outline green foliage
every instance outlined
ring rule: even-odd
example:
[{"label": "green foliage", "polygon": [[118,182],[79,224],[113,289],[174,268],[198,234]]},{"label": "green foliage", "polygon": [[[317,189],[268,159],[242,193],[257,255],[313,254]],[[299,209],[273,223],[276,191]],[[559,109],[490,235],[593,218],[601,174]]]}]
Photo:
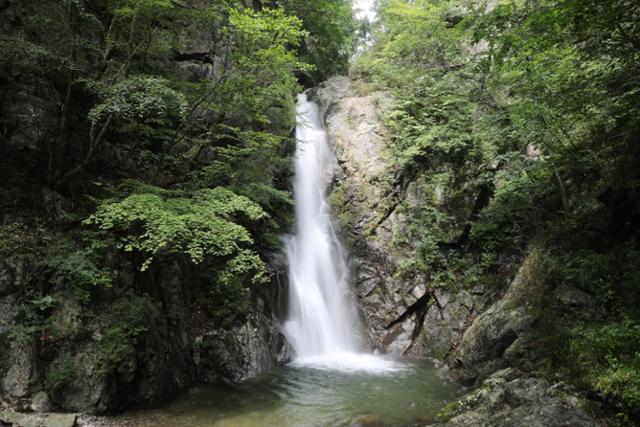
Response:
[{"label": "green foliage", "polygon": [[303,0],[292,0],[287,2],[284,7],[287,12],[300,18],[303,26],[307,33],[300,51],[302,60],[314,66],[314,70],[309,70],[314,80],[318,83],[334,74],[346,72],[349,57],[353,51],[355,43],[354,39],[356,27],[351,2],[346,0],[317,0],[312,2]]},{"label": "green foliage", "polygon": [[[638,417],[638,351],[637,320],[639,269],[640,182],[636,167],[640,160],[636,137],[640,128],[640,81],[637,66],[640,55],[639,6],[630,1],[609,0],[598,2],[559,0],[497,2],[488,7],[486,1],[459,3],[442,0],[387,0],[379,3],[380,24],[374,29],[375,45],[357,60],[350,73],[369,88],[391,91],[396,101],[385,122],[390,131],[400,182],[414,182],[412,199],[400,202],[400,210],[410,223],[406,231],[394,235],[394,243],[412,253],[397,273],[409,276],[417,272],[430,280],[430,286],[470,286],[477,283],[501,283],[500,275],[536,241],[544,247],[545,283],[552,289],[560,285],[573,287],[593,297],[596,306],[570,312],[550,294],[547,301],[553,313],[544,314],[550,332],[540,345],[555,373],[559,366],[576,368],[567,376],[604,395],[632,421]],[[571,351],[566,351],[567,337],[571,337]],[[566,314],[559,323],[558,311]]]},{"label": "green foliage", "polygon": [[640,341],[640,323],[629,319],[620,322],[607,324],[602,326],[582,327],[575,330],[571,339],[571,355],[585,375],[585,379],[589,382],[594,389],[609,398],[622,403],[625,409],[637,415],[640,410],[640,352],[638,348]]},{"label": "green foliage", "polygon": [[101,260],[93,248],[79,248],[71,241],[62,239],[49,247],[44,260],[44,265],[52,274],[51,281],[71,290],[76,300],[82,304],[86,304],[90,302],[93,288],[112,287],[114,279],[114,273],[100,265]]},{"label": "green foliage", "polygon": [[132,76],[113,85],[109,86],[99,82],[90,83],[90,87],[99,94],[103,100],[89,111],[88,118],[93,124],[103,121],[109,116],[127,122],[135,121],[136,123],[152,125],[164,125],[168,119],[179,119],[186,113],[187,105],[184,95],[168,87],[168,81],[155,77],[139,75],[141,76]]},{"label": "green foliage", "polygon": [[446,405],[438,411],[437,416],[437,421],[440,423],[445,423],[449,421],[456,413],[460,406],[458,402],[454,401]]},{"label": "green foliage", "polygon": [[152,14],[156,15],[165,12],[171,11],[177,6],[172,0],[111,0],[112,5],[115,15],[121,17],[130,17],[138,15],[147,15]]},{"label": "green foliage", "polygon": [[[217,283],[212,285],[208,292],[208,301],[207,308],[213,322],[223,328],[231,328],[243,322],[251,309],[251,305],[250,290],[242,283],[233,276],[229,281],[222,286]],[[231,278],[223,272],[220,274],[227,277],[218,277],[218,279],[227,280]]]},{"label": "green foliage", "polygon": [[50,316],[57,303],[56,299],[49,294],[44,296],[34,297],[25,301],[21,306],[17,324],[10,329],[8,336],[13,345],[19,346],[22,345],[32,345],[38,337],[43,336],[50,323]]},{"label": "green foliage", "polygon": [[106,373],[116,369],[128,357],[136,354],[139,345],[142,341],[144,336],[150,329],[159,315],[156,305],[146,296],[127,295],[110,304],[107,320],[108,324],[99,343],[99,367],[102,372]]},{"label": "green foliage", "polygon": [[291,199],[285,193],[265,184],[275,179],[289,164],[287,158],[279,158],[278,154],[285,143],[285,137],[267,132],[245,131],[235,128],[224,126],[220,126],[217,131],[208,136],[200,150],[214,159],[201,169],[193,171],[192,176],[195,185],[203,187],[222,184],[231,188],[237,192],[248,192],[247,196],[256,201],[260,200],[265,208],[270,200],[278,199],[286,203]]},{"label": "green foliage", "polygon": [[[296,95],[301,89],[300,76],[320,68],[326,71],[345,67],[347,62],[350,12],[347,2],[318,3],[310,15],[304,3],[251,9],[239,1],[181,2],[169,0],[27,0],[0,6],[3,30],[0,52],[0,79],[7,90],[0,99],[0,141],[4,148],[1,168],[9,178],[5,185],[19,187],[20,200],[4,199],[2,205],[15,206],[47,219],[31,233],[46,236],[29,239],[4,227],[0,231],[4,259],[31,262],[41,277],[22,284],[25,303],[12,330],[14,342],[32,344],[35,338],[48,332],[57,315],[56,306],[45,307],[48,298],[70,294],[81,304],[83,314],[92,313],[109,324],[100,342],[103,368],[110,371],[133,353],[151,326],[143,321],[154,317],[153,302],[142,293],[155,294],[156,260],[179,260],[215,326],[232,326],[244,320],[252,305],[252,287],[269,282],[264,255],[280,246],[278,235],[291,227],[292,198],[288,189]],[[51,388],[61,388],[60,374],[52,373]],[[310,57],[311,45],[331,53]],[[131,298],[131,307],[121,300],[123,294]],[[323,28],[333,24],[341,33]]]},{"label": "green foliage", "polygon": [[233,70],[220,89],[223,96],[228,97],[218,106],[224,109],[226,115],[242,117],[246,120],[254,120],[261,126],[272,124],[290,124],[294,105],[293,94],[300,89],[294,74],[299,70],[305,69],[305,65],[298,60],[294,52],[304,34],[300,20],[296,17],[288,16],[280,9],[268,9],[258,12],[248,9],[237,10],[230,9],[230,30],[237,43],[237,48],[232,51],[231,56]]},{"label": "green foliage", "polygon": [[204,189],[194,193],[192,197],[163,197],[157,194],[133,194],[121,201],[102,205],[95,214],[87,220],[85,224],[94,224],[104,231],[115,233],[120,246],[126,252],[138,251],[146,257],[140,270],[147,270],[154,258],[161,254],[187,254],[195,264],[201,263],[207,257],[237,257],[246,258],[246,254],[241,249],[242,245],[252,244],[253,240],[248,230],[233,220],[242,220],[254,222],[266,216],[261,207],[246,197],[237,195],[230,190],[220,187],[213,189]]},{"label": "green foliage", "polygon": [[[0,227],[0,255],[20,275],[11,291],[22,304],[7,338],[17,345],[36,345],[48,393],[59,395],[76,380],[73,359],[64,349],[99,346],[101,374],[111,373],[134,356],[143,361],[149,338],[162,319],[158,312],[157,261],[178,262],[189,286],[214,327],[232,327],[244,321],[253,308],[252,288],[270,280],[263,256],[279,247],[278,234],[290,228],[292,200],[288,188],[295,117],[295,97],[302,89],[300,82],[313,72],[318,78],[345,69],[352,45],[352,21],[349,1],[296,2],[264,2],[265,7],[247,8],[246,3],[234,0],[196,1],[152,0],[24,0],[4,2],[0,8],[0,79],[3,89],[0,98],[0,166],[7,191],[0,192],[0,204],[13,225]],[[81,305],[79,316],[63,311],[76,308],[75,301]],[[21,274],[25,264],[31,274]]]},{"label": "green foliage", "polygon": [[49,368],[46,373],[45,380],[45,387],[50,395],[54,395],[63,391],[68,386],[77,380],[77,368],[71,358],[64,356],[54,362]]},{"label": "green foliage", "polygon": [[[589,292],[597,297],[600,305],[615,313],[624,313],[628,311],[633,311],[640,301],[640,292],[636,289],[640,279],[640,252],[631,248],[623,246],[614,247],[605,252],[596,251],[588,248],[567,248],[559,244],[558,250],[547,258],[547,267],[550,272],[551,280],[557,283],[566,283]],[[575,237],[571,240],[567,240],[575,245]],[[619,297],[624,294],[624,298]]]},{"label": "green foliage", "polygon": [[547,169],[538,164],[524,161],[513,164],[511,168],[496,173],[495,180],[496,188],[491,202],[480,214],[471,231],[471,238],[477,245],[489,250],[517,250],[525,247],[532,236],[538,233],[547,220],[554,217],[556,212],[561,208],[552,179]]}]

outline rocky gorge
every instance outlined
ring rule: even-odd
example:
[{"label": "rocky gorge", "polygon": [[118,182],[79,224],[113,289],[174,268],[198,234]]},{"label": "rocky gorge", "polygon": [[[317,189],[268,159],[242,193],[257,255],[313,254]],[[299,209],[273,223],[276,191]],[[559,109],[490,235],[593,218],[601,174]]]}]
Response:
[{"label": "rocky gorge", "polygon": [[[106,314],[88,322],[82,308],[63,291],[50,293],[57,303],[51,310],[52,325],[34,346],[3,341],[3,347],[11,350],[2,353],[2,402],[19,410],[45,412],[55,409],[72,412],[103,413],[134,405],[157,405],[194,383],[221,381],[238,382],[289,360],[288,350],[276,313],[278,301],[277,283],[272,284],[273,293],[254,295],[245,322],[231,329],[218,326],[204,316],[193,287],[194,277],[176,261],[159,269],[157,280],[159,293],[148,299],[129,297],[116,305],[121,311]],[[18,269],[25,260],[18,258],[3,264],[3,277],[10,281],[17,277],[20,281],[10,283],[2,298],[2,333],[13,337],[24,328],[18,309],[19,293],[23,286],[34,286],[32,281],[41,280],[36,274],[38,266],[30,262],[28,271]],[[115,347],[114,339],[119,334],[132,334],[135,339],[124,347]],[[113,373],[104,368],[110,357],[117,357],[118,365]]]},{"label": "rocky gorge", "polygon": [[[386,0],[355,14],[350,0],[183,0],[0,0],[0,426],[25,427],[184,427],[288,425],[497,427],[518,426],[630,427],[640,421],[640,174],[638,170],[640,7],[631,1],[572,2]],[[297,160],[306,145],[320,147],[331,146],[324,183],[314,176],[307,188],[329,188],[309,201],[307,247],[316,245],[322,264],[301,258],[295,289],[304,297],[292,305],[284,246],[295,252],[293,214],[302,202],[295,194]],[[296,135],[296,109],[302,105],[314,124],[303,142]],[[300,360],[286,334],[308,344],[310,360]],[[315,348],[320,341],[334,343],[330,357]],[[297,309],[300,326],[284,327]],[[323,151],[309,171],[327,162]]]},{"label": "rocky gorge", "polygon": [[502,284],[496,288],[479,284],[467,289],[430,289],[427,278],[418,276],[408,280],[398,277],[401,262],[415,250],[411,241],[398,245],[397,241],[409,227],[406,217],[422,203],[445,203],[442,188],[435,188],[433,194],[423,194],[414,182],[407,182],[397,175],[384,118],[389,113],[393,100],[389,93],[363,91],[362,83],[347,77],[335,77],[313,92],[325,115],[326,125],[335,149],[334,183],[330,198],[343,237],[349,244],[355,287],[366,334],[372,350],[415,357],[433,357],[441,367],[443,375],[470,387],[472,391],[457,402],[447,406],[439,416],[440,426],[595,426],[601,424],[585,413],[586,400],[568,385],[530,376],[536,357],[536,339],[545,332],[540,329],[545,306],[552,297],[566,309],[594,304],[588,295],[576,289],[565,287],[553,291],[536,273],[537,253],[534,247],[513,273],[505,272]]},{"label": "rocky gorge", "polygon": [[[443,375],[472,388],[470,393],[441,410],[438,426],[517,426],[525,420],[531,426],[580,426],[601,425],[583,411],[584,399],[568,385],[531,376],[526,367],[535,356],[535,342],[545,284],[535,278],[536,253],[533,249],[512,277],[506,277],[503,286],[494,290],[478,285],[466,290],[430,289],[425,278],[418,276],[409,281],[395,274],[412,249],[411,245],[398,246],[394,239],[406,229],[406,211],[426,199],[438,201],[438,194],[421,194],[412,182],[404,182],[395,175],[394,163],[383,118],[393,101],[389,94],[378,92],[363,94],[350,77],[335,77],[310,92],[321,107],[335,153],[330,197],[341,235],[348,244],[356,294],[369,350],[419,358],[434,357]],[[133,348],[112,376],[100,371],[100,347],[108,324],[92,322],[89,332],[81,323],[80,307],[62,293],[54,298],[67,302],[54,309],[51,336],[62,336],[68,349],[42,361],[40,348],[13,350],[6,358],[3,382],[5,402],[18,410],[46,412],[54,408],[72,412],[99,413],[133,405],[156,405],[188,385],[205,382],[239,382],[288,361],[290,351],[281,330],[284,272],[274,273],[274,280],[264,289],[268,292],[252,296],[251,314],[244,324],[229,329],[210,326],[199,310],[192,282],[199,278],[178,260],[159,267],[156,279],[160,293],[156,296],[159,312],[151,309],[141,326],[147,332],[138,352]],[[34,285],[33,265],[20,258],[3,263],[5,328],[16,328],[15,295],[9,290]],[[4,420],[19,425],[72,425],[76,417],[33,416],[5,413]],[[557,299],[573,306],[590,303],[588,297],[575,290],[559,289]],[[61,365],[78,380],[60,378],[53,394],[38,386],[57,373]],[[77,420],[84,426],[102,422],[99,418],[84,417]],[[29,264],[29,270],[18,268]]]}]

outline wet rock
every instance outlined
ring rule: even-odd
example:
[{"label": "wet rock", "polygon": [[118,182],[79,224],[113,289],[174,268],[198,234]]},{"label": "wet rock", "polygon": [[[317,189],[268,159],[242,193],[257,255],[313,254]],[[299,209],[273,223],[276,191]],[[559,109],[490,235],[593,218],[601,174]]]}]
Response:
[{"label": "wet rock", "polygon": [[213,73],[213,68],[212,64],[206,64],[195,62],[181,62],[178,68],[180,74],[183,79],[193,82],[201,82],[206,80],[212,77]]},{"label": "wet rock", "polygon": [[388,202],[392,175],[390,168],[392,161],[387,145],[386,130],[382,122],[380,108],[375,95],[362,96],[357,93],[350,79],[346,77],[337,77],[329,80],[312,94],[325,116],[328,133],[336,155],[334,176],[339,176],[330,198],[338,224],[339,231],[346,240],[350,250],[352,264],[354,268],[355,288],[371,347],[384,352],[402,353],[411,346],[411,336],[415,325],[411,319],[393,328],[387,328],[400,314],[401,309],[414,303],[421,295],[414,295],[421,284],[404,282],[394,279],[393,273],[403,255],[393,253],[391,242],[394,230],[402,226],[403,219],[394,213]]},{"label": "wet rock", "polygon": [[518,427],[523,426],[546,427],[595,427],[599,425],[595,420],[584,412],[580,406],[580,400],[570,388],[561,383],[551,385],[544,379],[529,377],[519,377],[521,373],[513,369],[505,369],[495,373],[483,382],[480,387],[444,409],[439,416],[440,423],[432,425],[451,427]]},{"label": "wet rock", "polygon": [[[37,261],[15,257],[2,260],[0,276],[5,281],[8,294],[0,297],[0,349],[0,390],[0,398],[18,409],[41,412],[56,410],[97,414],[133,406],[148,406],[160,403],[193,383],[204,380],[239,381],[288,361],[291,353],[274,313],[279,293],[274,290],[277,285],[261,287],[261,297],[253,296],[254,304],[247,314],[249,321],[235,329],[222,329],[206,318],[194,329],[197,313],[195,291],[197,280],[190,264],[177,259],[167,259],[164,263],[154,266],[155,296],[137,296],[142,307],[139,320],[124,319],[130,323],[143,322],[137,326],[142,332],[131,342],[119,337],[117,350],[108,341],[110,334],[129,326],[119,324],[121,313],[108,311],[119,305],[115,302],[131,297],[113,297],[108,310],[87,316],[86,307],[80,305],[71,293],[60,291],[50,294],[55,302],[48,316],[46,333],[35,344],[19,345],[11,339],[11,332],[16,330],[23,301],[16,290],[40,286]],[[62,288],[55,277],[50,286]]]},{"label": "wet rock", "polygon": [[92,413],[101,413],[111,409],[118,400],[117,386],[107,378],[103,372],[99,369],[100,363],[99,349],[94,345],[86,345],[76,353],[66,353],[62,354],[48,366],[46,377],[61,382],[60,387],[55,387],[50,396],[51,400],[57,408],[70,411],[84,411]]},{"label": "wet rock", "polygon": [[48,413],[42,414],[33,414],[21,413],[13,411],[0,411],[0,427],[3,422],[7,425],[14,427],[74,427],[76,424],[77,415],[73,414]]},{"label": "wet rock", "polygon": [[68,200],[63,197],[57,192],[47,187],[43,187],[41,191],[41,198],[40,202],[45,209],[47,213],[50,218],[59,218],[64,215],[65,211],[71,211],[72,207]]},{"label": "wet rock", "polygon": [[439,359],[444,359],[460,341],[462,336],[477,314],[480,305],[472,295],[465,291],[455,293],[438,289],[435,293],[436,302],[429,307],[425,317],[425,321],[422,333],[422,339],[425,347],[429,349],[430,354]]},{"label": "wet rock", "polygon": [[199,370],[198,377],[205,382],[238,382],[256,375],[266,370],[290,361],[291,355],[291,348],[280,331],[280,325],[273,320],[259,314],[234,330],[227,330],[221,329],[208,332],[202,336],[199,351]]},{"label": "wet rock", "polygon": [[7,295],[10,293],[14,286],[15,280],[14,272],[5,260],[0,260],[0,297]]},{"label": "wet rock", "polygon": [[45,419],[43,427],[74,427],[77,416],[74,414],[49,414]]},{"label": "wet rock", "polygon": [[[14,326],[16,317],[19,311],[19,306],[17,302],[17,298],[11,295],[6,297],[0,297],[0,339],[10,331],[11,331]],[[5,358],[2,356],[7,356],[10,352],[5,350],[0,355],[0,359]]]},{"label": "wet rock", "polygon": [[351,427],[384,427],[388,426],[381,417],[372,415],[365,415],[357,418],[351,425]]},{"label": "wet rock", "polygon": [[[532,337],[533,329],[536,319],[534,307],[540,301],[541,289],[535,283],[535,271],[537,259],[535,252],[525,260],[505,295],[477,317],[466,330],[459,344],[447,359],[452,368],[452,372],[459,381],[469,385],[479,382],[497,370],[518,362],[517,358],[529,349],[528,344]],[[454,300],[461,303],[466,307],[470,300],[469,295],[464,298]]]},{"label": "wet rock", "polygon": [[[394,241],[407,234],[408,220],[402,209],[397,209],[402,202],[410,208],[423,205],[428,198],[443,199],[444,189],[435,189],[440,195],[424,194],[416,183],[399,183],[386,129],[382,121],[394,99],[387,93],[360,94],[352,81],[344,76],[329,80],[313,92],[313,96],[325,113],[327,129],[337,157],[336,183],[330,197],[340,233],[348,244],[355,275],[355,293],[358,297],[366,331],[372,347],[383,352],[402,353],[417,357],[430,353],[440,358],[445,358],[459,342],[466,328],[494,295],[480,288],[469,291],[436,290],[437,304],[424,304],[413,312],[403,317],[403,312],[428,295],[427,279],[419,275],[409,279],[399,278],[397,273],[403,261],[412,256],[415,241],[400,246]],[[394,324],[402,317],[398,326]]]},{"label": "wet rock", "polygon": [[[46,147],[44,141],[47,135],[51,135],[56,128],[57,109],[60,101],[57,92],[46,79],[36,75],[22,74],[19,85],[10,85],[6,91],[3,105],[5,109],[4,114],[8,119],[7,128],[12,130],[6,137],[4,142],[16,148],[31,152],[45,151]],[[27,67],[38,68],[37,59],[28,55],[19,59]]]}]

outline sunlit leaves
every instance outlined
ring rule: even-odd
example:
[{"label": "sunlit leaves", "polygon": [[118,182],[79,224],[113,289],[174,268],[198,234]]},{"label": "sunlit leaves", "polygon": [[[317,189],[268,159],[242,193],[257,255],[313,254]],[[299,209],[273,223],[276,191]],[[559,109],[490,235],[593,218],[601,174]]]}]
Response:
[{"label": "sunlit leaves", "polygon": [[111,86],[100,82],[90,85],[102,95],[103,101],[95,106],[89,113],[88,117],[91,122],[99,122],[109,116],[113,116],[118,119],[146,123],[160,123],[165,119],[182,117],[186,113],[187,105],[184,95],[170,88],[167,81],[160,78],[140,75],[130,77]]},{"label": "sunlit leaves", "polygon": [[188,254],[194,263],[201,263],[208,257],[232,257],[239,254],[246,257],[241,248],[254,242],[248,230],[235,221],[241,220],[254,222],[264,217],[265,213],[257,204],[224,188],[199,190],[191,197],[170,196],[164,197],[156,193],[141,193],[133,194],[121,201],[101,205],[96,213],[85,222],[89,224],[96,224],[101,230],[116,234],[120,246],[125,252],[139,251],[146,258],[140,269],[147,269],[155,257],[164,254]]},{"label": "sunlit leaves", "polygon": [[116,16],[131,17],[140,14],[157,14],[173,10],[176,6],[176,2],[171,0],[111,0],[114,7],[114,12]]},{"label": "sunlit leaves", "polygon": [[308,63],[313,65],[313,70],[308,70],[319,81],[337,73],[346,73],[348,60],[354,48],[354,36],[356,30],[351,1],[345,0],[317,0],[313,1],[301,0],[290,0],[283,5],[287,12],[300,18],[306,31],[304,41],[299,51],[303,60]]}]

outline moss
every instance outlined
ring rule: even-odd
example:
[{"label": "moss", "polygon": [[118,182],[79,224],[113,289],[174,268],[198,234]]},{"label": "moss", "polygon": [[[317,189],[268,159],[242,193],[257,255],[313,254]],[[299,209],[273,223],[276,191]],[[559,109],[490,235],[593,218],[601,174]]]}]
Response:
[{"label": "moss", "polygon": [[445,423],[455,416],[457,412],[460,407],[459,401],[455,401],[451,402],[438,411],[436,418],[439,423]]}]

